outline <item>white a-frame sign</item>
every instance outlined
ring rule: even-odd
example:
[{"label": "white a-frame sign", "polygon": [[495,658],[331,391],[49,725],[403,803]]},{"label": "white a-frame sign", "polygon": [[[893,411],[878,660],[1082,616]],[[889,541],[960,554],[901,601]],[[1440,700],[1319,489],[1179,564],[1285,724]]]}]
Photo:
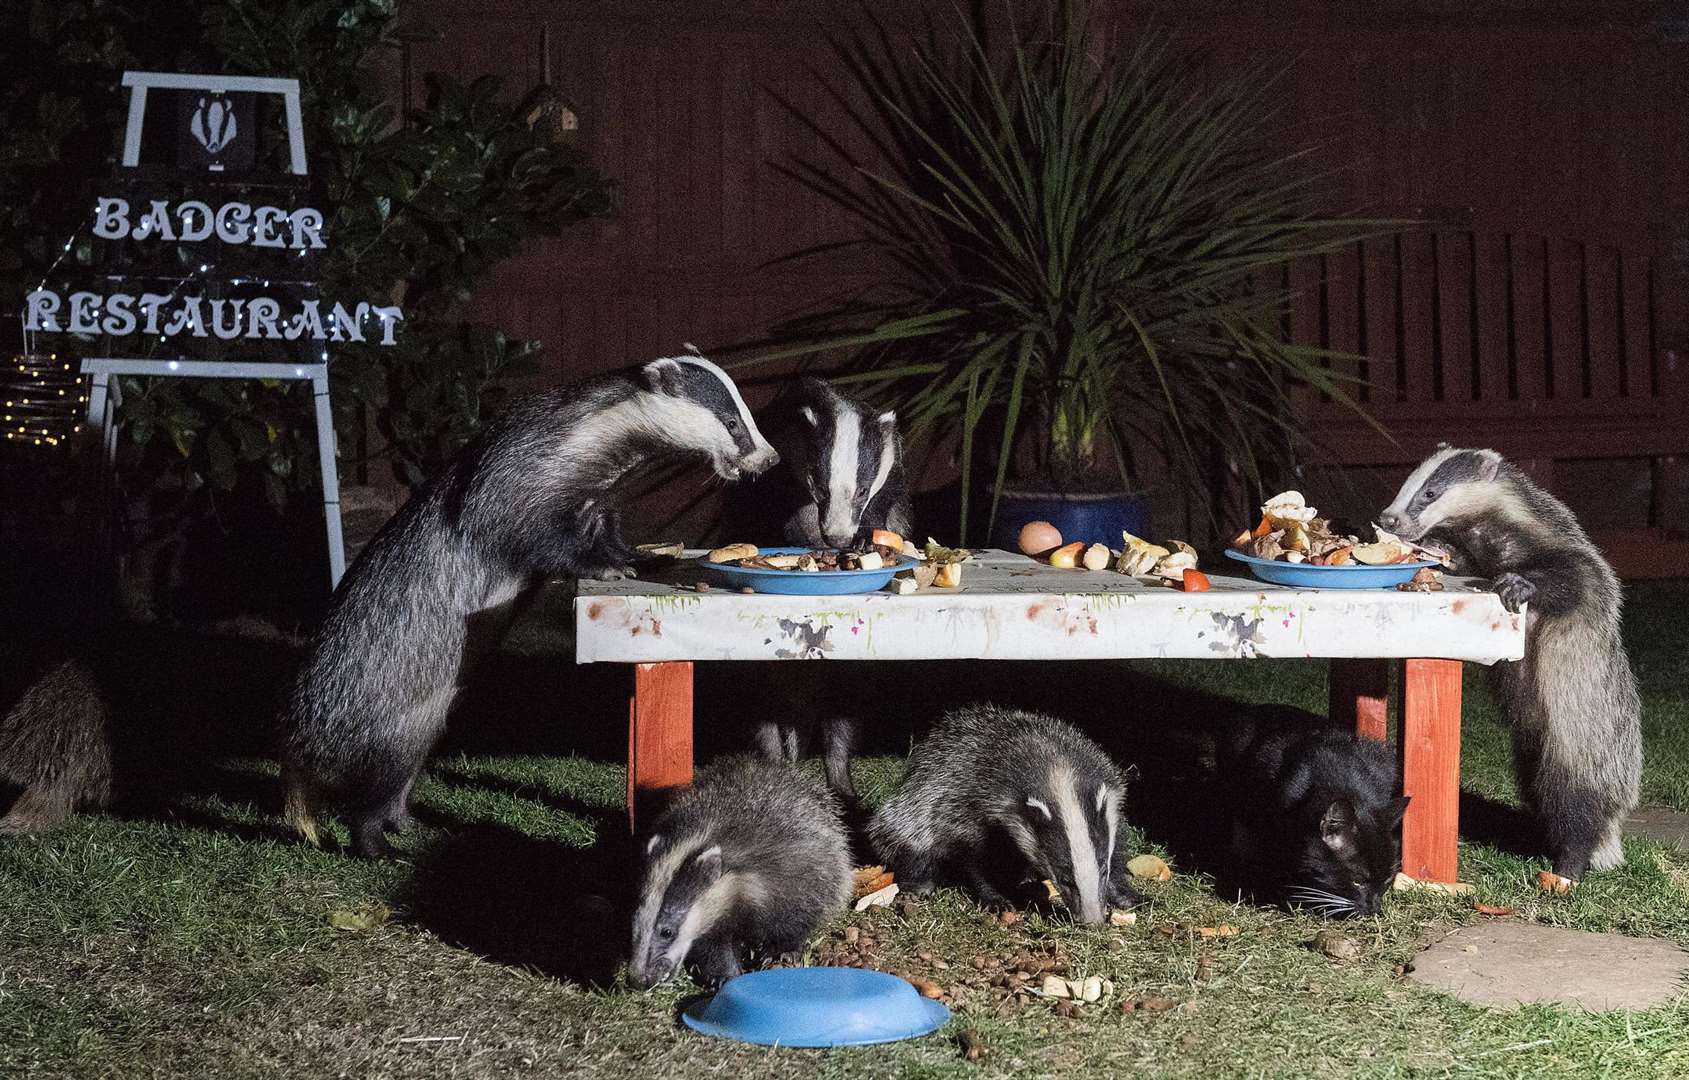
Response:
[{"label": "white a-frame sign", "polygon": [[[267,271],[248,270],[246,297],[233,299],[181,296],[183,281],[167,292],[76,293],[67,298],[40,289],[30,295],[26,326],[34,330],[96,331],[115,337],[148,333],[165,341],[178,336],[232,340],[296,342],[296,360],[85,358],[81,369],[90,376],[88,423],[99,426],[108,462],[116,452],[116,408],[122,395],[114,375],[310,381],[313,388],[331,587],[339,585],[345,566],[328,370],[329,345],[348,340],[364,341],[370,318],[378,319],[382,343],[391,345],[400,310],[358,303],[351,312],[338,303],[325,312],[319,299],[290,303],[265,294],[250,295]],[[263,95],[279,95],[285,116],[287,170],[301,183],[307,172],[298,80],[289,79],[126,71],[121,80],[131,93],[122,156],[123,169],[142,173],[150,90],[153,102],[175,98],[177,161],[168,178],[177,182],[197,176],[211,187],[225,186],[242,168],[251,169],[258,134],[254,103]],[[94,236],[112,243],[149,238],[244,246],[246,258],[288,260],[324,247],[322,214],[316,210],[190,199],[175,204],[101,196],[95,207]],[[127,277],[115,274],[107,279],[121,288]]]}]

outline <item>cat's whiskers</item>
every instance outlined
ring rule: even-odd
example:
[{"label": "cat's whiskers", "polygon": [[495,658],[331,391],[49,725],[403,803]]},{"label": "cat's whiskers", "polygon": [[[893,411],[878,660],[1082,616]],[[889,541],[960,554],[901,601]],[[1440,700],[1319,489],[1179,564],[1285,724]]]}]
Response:
[{"label": "cat's whiskers", "polygon": [[1286,897],[1293,905],[1324,916],[1358,913],[1358,907],[1353,901],[1328,891],[1311,886],[1295,886],[1286,890]]}]

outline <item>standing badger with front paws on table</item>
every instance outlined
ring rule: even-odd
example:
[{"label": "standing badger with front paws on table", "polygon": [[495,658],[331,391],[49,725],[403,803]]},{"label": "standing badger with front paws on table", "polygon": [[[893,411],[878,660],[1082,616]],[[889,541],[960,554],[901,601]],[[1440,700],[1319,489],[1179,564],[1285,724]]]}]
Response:
[{"label": "standing badger with front paws on table", "polygon": [[947,714],[914,749],[907,778],[873,817],[868,830],[875,849],[904,891],[921,894],[946,881],[959,882],[984,903],[1006,904],[1003,890],[1015,887],[1029,869],[1054,883],[1073,918],[1084,924],[1101,924],[1109,907],[1135,904],[1137,897],[1128,884],[1120,815],[1126,786],[1120,770],[1095,743],[1067,723],[1040,714],[977,705]]},{"label": "standing badger with front paws on table", "polygon": [[390,853],[384,832],[406,826],[409,791],[439,735],[471,661],[497,645],[517,597],[552,576],[618,578],[630,572],[637,553],[623,539],[611,487],[641,465],[688,455],[705,455],[725,480],[765,470],[777,460],[727,373],[698,355],[654,360],[633,371],[591,379],[521,399],[462,451],[435,482],[414,496],[372,540],[342,583],[290,696],[281,731],[287,818],[315,843],[316,814],[325,803],[336,804],[351,828],[353,849],[364,856]]},{"label": "standing badger with front paws on table", "polygon": [[[807,375],[798,380],[795,392],[772,410],[766,426],[781,458],[779,465],[754,482],[740,485],[730,498],[729,512],[735,537],[750,536],[759,542],[778,531],[787,544],[816,548],[848,548],[868,539],[876,529],[886,529],[911,539],[912,505],[902,458],[902,447],[895,412],[878,410],[833,388],[822,379]],[[827,704],[830,689],[821,682],[828,674],[800,667],[779,672],[784,696],[774,708],[782,716],[757,722],[757,747],[768,759],[795,761],[799,756],[800,733],[818,728],[829,784],[847,800],[856,797],[848,769],[860,726],[858,716],[840,714]]]},{"label": "standing badger with front paws on table", "polygon": [[1456,449],[1443,444],[1409,477],[1378,524],[1404,538],[1448,547],[1455,572],[1489,578],[1508,611],[1528,604],[1526,653],[1522,661],[1497,663],[1494,678],[1498,698],[1511,723],[1517,777],[1522,801],[1544,826],[1556,874],[1575,883],[1588,869],[1605,870],[1622,864],[1621,823],[1638,800],[1641,764],[1640,701],[1620,635],[1621,591],[1616,575],[1564,505],[1491,450]]},{"label": "standing badger with front paws on table", "polygon": [[716,984],[741,973],[742,950],[755,946],[769,955],[799,951],[818,924],[847,904],[853,887],[848,842],[835,798],[819,779],[790,765],[739,755],[701,769],[693,786],[679,794],[657,820],[645,849],[645,866],[633,928],[633,951],[628,974],[633,985],[644,990],[670,977],[690,958],[703,983]]}]

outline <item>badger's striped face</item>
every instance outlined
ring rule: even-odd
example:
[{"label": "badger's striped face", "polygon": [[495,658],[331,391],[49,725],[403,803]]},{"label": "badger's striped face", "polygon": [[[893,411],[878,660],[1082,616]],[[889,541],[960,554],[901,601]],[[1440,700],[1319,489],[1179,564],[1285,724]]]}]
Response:
[{"label": "badger's striped face", "polygon": [[647,990],[678,972],[694,942],[722,920],[732,900],[732,878],[723,874],[720,847],[708,844],[703,836],[669,838],[657,834],[648,842],[640,905],[635,912],[629,978],[634,987]]},{"label": "badger's striped face", "polygon": [[687,355],[654,360],[641,369],[650,395],[645,404],[646,421],[655,436],[667,443],[708,455],[717,474],[732,481],[745,472],[760,474],[778,461],[779,456],[759,431],[735,383],[722,369],[700,356]]},{"label": "badger's striped face", "polygon": [[1037,794],[1027,795],[1017,817],[1008,829],[1023,854],[1055,884],[1073,917],[1081,923],[1093,925],[1103,922],[1117,844],[1123,792],[1113,785],[1083,782],[1065,762],[1052,766]]},{"label": "badger's striped face", "polygon": [[1419,540],[1438,527],[1495,508],[1498,495],[1494,485],[1502,458],[1493,451],[1455,449],[1444,444],[1419,465],[1403,484],[1392,504],[1378,516],[1378,525],[1408,541]]},{"label": "badger's striped face", "polygon": [[824,391],[813,394],[800,408],[807,450],[806,485],[816,504],[821,531],[828,545],[847,548],[856,542],[867,507],[885,486],[897,461],[898,450],[895,412],[874,413],[864,411],[835,393]]}]

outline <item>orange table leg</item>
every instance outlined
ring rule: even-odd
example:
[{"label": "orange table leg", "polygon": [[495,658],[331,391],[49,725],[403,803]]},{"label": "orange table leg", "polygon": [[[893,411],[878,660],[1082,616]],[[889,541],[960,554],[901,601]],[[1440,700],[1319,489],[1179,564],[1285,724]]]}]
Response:
[{"label": "orange table leg", "polygon": [[1363,737],[1383,741],[1388,738],[1388,692],[1390,661],[1375,659],[1334,659],[1329,662],[1329,703],[1331,719]]},{"label": "orange table leg", "polygon": [[1456,660],[1410,659],[1405,662],[1401,735],[1404,793],[1412,797],[1403,825],[1403,871],[1413,878],[1449,883],[1457,880],[1458,848],[1459,775],[1462,663]]},{"label": "orange table leg", "polygon": [[659,811],[662,800],[676,788],[691,784],[693,760],[693,665],[692,661],[634,665],[634,690],[630,701],[627,804],[631,828]]}]

